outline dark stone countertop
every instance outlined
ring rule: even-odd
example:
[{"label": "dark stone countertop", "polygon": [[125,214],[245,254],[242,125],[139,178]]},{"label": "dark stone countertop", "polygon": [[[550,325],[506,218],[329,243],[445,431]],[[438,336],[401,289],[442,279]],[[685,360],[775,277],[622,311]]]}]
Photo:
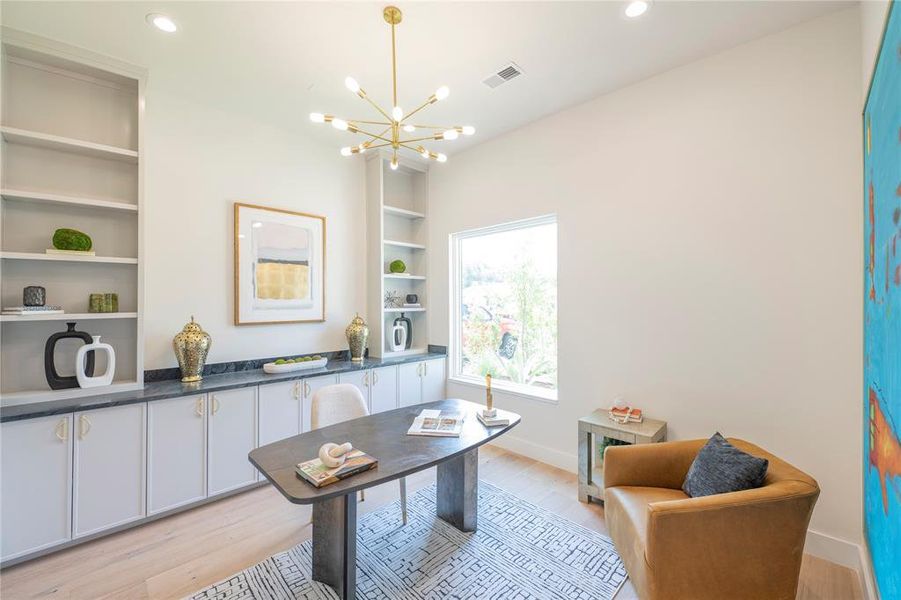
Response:
[{"label": "dark stone countertop", "polygon": [[261,369],[207,376],[202,381],[192,384],[182,384],[179,379],[146,383],[143,389],[52,401],[0,407],[0,422],[4,422],[118,406],[183,396],[308,378],[421,361],[446,358],[445,353],[428,353],[388,359],[368,358],[361,363],[354,363],[348,360],[330,360],[326,367],[279,374],[266,374]]}]

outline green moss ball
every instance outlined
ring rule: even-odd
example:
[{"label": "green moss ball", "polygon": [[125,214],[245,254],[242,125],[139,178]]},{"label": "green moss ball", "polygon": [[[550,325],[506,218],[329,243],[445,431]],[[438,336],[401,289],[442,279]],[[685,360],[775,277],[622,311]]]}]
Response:
[{"label": "green moss ball", "polygon": [[66,228],[60,228],[55,231],[52,238],[53,247],[60,250],[89,251],[92,249],[92,241],[91,237],[84,233],[77,230]]},{"label": "green moss ball", "polygon": [[406,270],[406,266],[403,261],[398,259],[393,261],[389,264],[389,269],[391,273],[404,273]]}]

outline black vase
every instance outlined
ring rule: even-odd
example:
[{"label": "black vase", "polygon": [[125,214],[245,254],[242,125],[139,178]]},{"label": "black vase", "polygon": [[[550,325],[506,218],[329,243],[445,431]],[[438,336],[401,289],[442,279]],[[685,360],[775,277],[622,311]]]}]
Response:
[{"label": "black vase", "polygon": [[[78,388],[77,376],[60,376],[55,367],[54,355],[56,345],[60,340],[73,338],[83,340],[87,345],[93,342],[92,336],[88,333],[75,330],[76,322],[67,322],[67,331],[53,334],[48,339],[45,345],[44,359],[45,367],[45,375],[50,388],[54,390],[73,388]],[[95,354],[93,350],[86,354],[85,365],[85,374],[89,377],[93,376],[94,372]]]},{"label": "black vase", "polygon": [[399,317],[394,320],[394,325],[400,325],[406,328],[407,334],[405,346],[405,349],[410,349],[412,345],[412,340],[413,334],[412,323],[410,319],[404,316],[404,313],[402,312]]}]

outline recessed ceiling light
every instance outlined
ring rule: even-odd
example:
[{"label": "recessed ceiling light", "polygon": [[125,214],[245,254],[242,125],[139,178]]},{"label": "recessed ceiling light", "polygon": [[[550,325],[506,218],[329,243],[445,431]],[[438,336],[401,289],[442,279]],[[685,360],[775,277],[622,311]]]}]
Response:
[{"label": "recessed ceiling light", "polygon": [[173,20],[168,16],[156,13],[151,13],[146,16],[146,21],[162,31],[169,33],[173,33],[177,31],[177,26]]},{"label": "recessed ceiling light", "polygon": [[649,2],[645,0],[634,0],[629,2],[624,11],[625,16],[629,18],[636,18],[646,13],[649,7]]}]

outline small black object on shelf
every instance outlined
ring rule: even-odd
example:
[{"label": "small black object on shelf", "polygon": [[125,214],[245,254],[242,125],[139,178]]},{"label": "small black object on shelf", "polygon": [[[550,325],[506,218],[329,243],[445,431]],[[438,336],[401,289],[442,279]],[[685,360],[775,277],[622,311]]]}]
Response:
[{"label": "small black object on shelf", "polygon": [[[76,322],[67,322],[67,331],[56,333],[50,336],[45,344],[44,361],[46,379],[51,389],[56,390],[80,387],[76,376],[60,376],[56,369],[54,357],[56,344],[63,339],[82,339],[87,345],[93,342],[92,336],[88,333],[75,330]],[[85,374],[89,377],[94,375],[95,352],[90,350],[86,355],[85,364]]]},{"label": "small black object on shelf", "polygon": [[46,289],[41,286],[26,286],[23,290],[23,305],[27,307],[40,307],[46,305]]}]

